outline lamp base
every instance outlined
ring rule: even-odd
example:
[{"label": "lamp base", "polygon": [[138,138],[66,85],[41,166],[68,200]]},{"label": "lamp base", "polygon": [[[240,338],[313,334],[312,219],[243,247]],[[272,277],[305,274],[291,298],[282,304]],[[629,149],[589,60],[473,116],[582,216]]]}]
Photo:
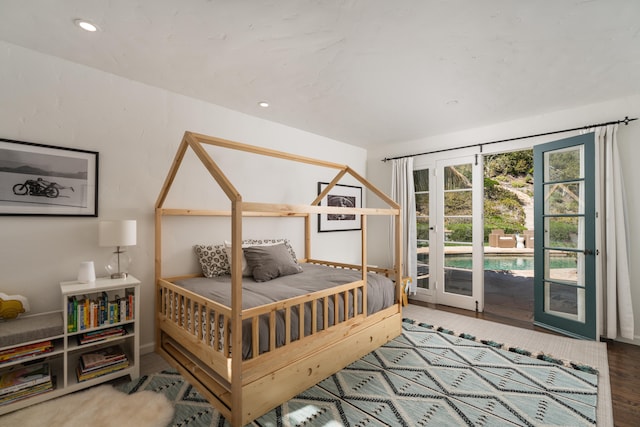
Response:
[{"label": "lamp base", "polygon": [[127,277],[131,259],[128,255],[122,248],[118,246],[116,251],[113,253],[111,258],[108,263],[105,267],[108,274],[110,274],[111,279],[123,279]]}]

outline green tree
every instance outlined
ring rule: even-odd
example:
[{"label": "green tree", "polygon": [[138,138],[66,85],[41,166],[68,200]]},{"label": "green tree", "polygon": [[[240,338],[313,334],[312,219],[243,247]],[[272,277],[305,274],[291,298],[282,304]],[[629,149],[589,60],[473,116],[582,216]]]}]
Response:
[{"label": "green tree", "polygon": [[524,177],[533,175],[533,150],[523,150],[519,151],[499,154],[487,156],[485,159],[485,176],[487,177],[494,178],[499,176]]},{"label": "green tree", "polygon": [[525,216],[522,201],[518,198],[516,194],[500,186],[497,181],[485,177],[484,196],[484,237],[486,243],[492,229],[502,229],[508,234],[520,233],[524,230]]},{"label": "green tree", "polygon": [[523,203],[514,192],[502,186],[501,183],[512,187],[521,187],[525,182],[530,187],[532,183],[533,167],[533,150],[518,151],[487,156],[484,163],[485,174],[484,191],[484,214],[485,224],[484,229],[485,241],[488,241],[488,236],[492,229],[502,229],[508,234],[521,233],[525,228],[525,216]]}]

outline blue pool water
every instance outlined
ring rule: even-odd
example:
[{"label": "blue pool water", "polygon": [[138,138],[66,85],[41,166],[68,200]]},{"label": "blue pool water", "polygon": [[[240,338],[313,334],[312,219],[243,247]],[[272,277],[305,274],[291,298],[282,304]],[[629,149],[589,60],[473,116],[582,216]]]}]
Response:
[{"label": "blue pool water", "polygon": [[[511,255],[507,256],[503,255],[498,256],[492,255],[485,255],[484,260],[484,270],[534,270],[534,260],[533,256],[515,256]],[[470,255],[460,255],[450,256],[446,256],[445,266],[450,267],[466,269],[471,269],[472,261]],[[551,257],[550,262],[550,268],[554,269],[559,268],[576,268],[576,258],[564,257]]]}]

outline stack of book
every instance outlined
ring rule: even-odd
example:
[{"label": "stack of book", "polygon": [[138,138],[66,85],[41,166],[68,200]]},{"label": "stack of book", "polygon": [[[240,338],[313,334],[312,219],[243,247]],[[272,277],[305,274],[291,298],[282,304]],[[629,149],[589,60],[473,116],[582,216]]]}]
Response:
[{"label": "stack of book", "polygon": [[99,349],[81,355],[77,370],[77,375],[78,381],[85,381],[129,367],[129,361],[125,353],[118,345]]},{"label": "stack of book", "polygon": [[122,326],[117,326],[115,327],[99,330],[88,332],[78,335],[78,344],[81,345],[106,340],[112,338],[122,336],[127,334],[126,329]]},{"label": "stack of book", "polygon": [[3,363],[13,361],[32,356],[48,353],[52,351],[54,347],[51,340],[16,347],[0,351],[0,363]]},{"label": "stack of book", "polygon": [[40,394],[54,389],[54,386],[48,363],[33,364],[35,365],[19,366],[0,374],[0,406]]}]

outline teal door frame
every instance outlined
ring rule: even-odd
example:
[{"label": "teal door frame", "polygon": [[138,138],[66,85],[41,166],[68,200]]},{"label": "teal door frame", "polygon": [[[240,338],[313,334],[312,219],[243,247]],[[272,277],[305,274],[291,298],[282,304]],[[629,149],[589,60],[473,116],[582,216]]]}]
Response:
[{"label": "teal door frame", "polygon": [[[534,146],[534,310],[534,324],[567,335],[579,338],[596,339],[596,249],[595,216],[595,151],[594,134],[590,133]],[[582,165],[582,176],[574,178],[545,181],[545,169],[551,165],[545,165],[545,153],[583,146]],[[582,207],[577,213],[551,213],[547,211],[547,189],[551,186],[568,186],[582,186],[580,200]],[[582,221],[585,229],[577,231],[583,233],[583,239],[579,238],[575,247],[558,245],[550,239],[550,231],[548,226],[553,219],[562,221],[562,219]],[[548,254],[555,251],[573,255],[582,262],[576,262],[577,274],[577,281],[565,280],[551,277]],[[555,289],[576,293],[577,304],[584,307],[584,315],[582,319],[572,318],[547,306]]]}]

